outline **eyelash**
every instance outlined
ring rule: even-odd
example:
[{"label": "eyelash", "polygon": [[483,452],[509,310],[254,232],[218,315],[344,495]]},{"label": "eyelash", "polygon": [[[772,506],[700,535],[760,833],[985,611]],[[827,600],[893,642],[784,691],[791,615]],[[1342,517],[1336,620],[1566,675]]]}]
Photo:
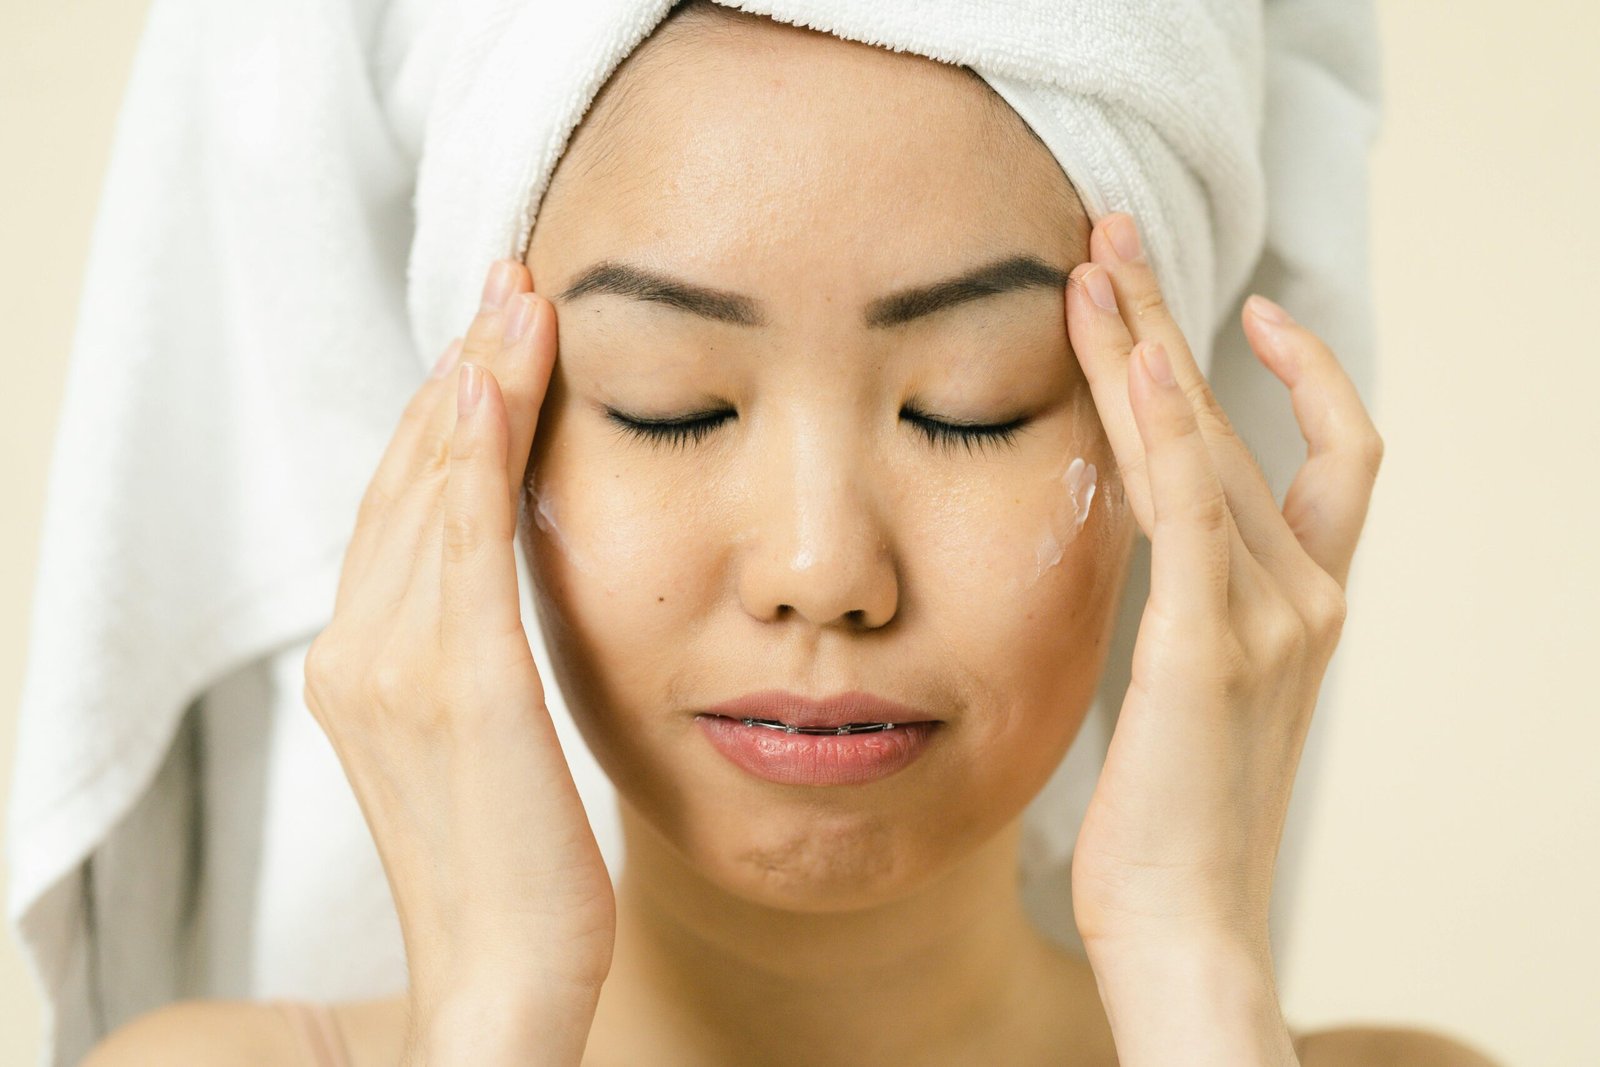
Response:
[{"label": "eyelash", "polygon": [[[671,448],[686,447],[699,442],[731,416],[731,412],[719,412],[670,420],[646,421],[631,418],[608,407],[605,413],[624,435],[637,437],[651,444]],[[969,455],[991,445],[1013,446],[1018,433],[1025,425],[1028,419],[1020,418],[1001,424],[952,423],[928,418],[920,413],[908,412],[907,417],[932,443],[950,451],[965,444]]]}]

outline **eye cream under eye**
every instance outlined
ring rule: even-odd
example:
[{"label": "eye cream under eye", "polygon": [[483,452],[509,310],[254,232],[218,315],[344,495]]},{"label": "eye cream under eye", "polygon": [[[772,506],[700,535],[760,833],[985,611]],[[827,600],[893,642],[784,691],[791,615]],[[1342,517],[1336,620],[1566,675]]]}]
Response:
[{"label": "eye cream under eye", "polygon": [[1036,571],[1030,583],[1038,581],[1048,569],[1059,564],[1067,546],[1077,537],[1088,517],[1097,484],[1097,470],[1093,464],[1086,463],[1082,457],[1076,457],[1062,469],[1052,474],[1050,481],[1062,490],[1061,497],[1047,520],[1045,529],[1036,548]]},{"label": "eye cream under eye", "polygon": [[574,549],[556,523],[555,503],[542,480],[529,486],[527,506],[531,508],[537,528],[552,539],[575,568],[586,573],[592,573],[594,568],[582,554]]}]

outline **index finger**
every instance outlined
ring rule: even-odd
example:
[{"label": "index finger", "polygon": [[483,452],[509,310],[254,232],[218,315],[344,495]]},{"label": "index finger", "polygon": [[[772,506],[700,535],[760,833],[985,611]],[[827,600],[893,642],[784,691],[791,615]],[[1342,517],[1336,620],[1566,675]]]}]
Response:
[{"label": "index finger", "polygon": [[[456,404],[457,380],[453,372],[465,353],[482,351],[503,330],[506,304],[527,280],[526,268],[519,262],[500,259],[488,271],[479,308],[465,336],[455,339],[407,404],[363,496],[352,535],[344,557],[334,611],[338,612],[348,601],[351,591],[363,581],[377,552],[375,546],[387,531],[402,499],[421,488],[422,481],[437,482],[432,491],[437,492],[448,460]],[[424,478],[431,472],[441,477]]]},{"label": "index finger", "polygon": [[408,403],[370,482],[357,525],[381,526],[384,515],[415,482],[420,471],[426,468],[442,470],[448,453],[456,402],[456,376],[451,372],[464,359],[484,364],[483,352],[502,327],[506,305],[526,280],[526,269],[517,261],[501,260],[492,265],[485,280],[480,306],[464,336],[455,339],[432,373]]}]

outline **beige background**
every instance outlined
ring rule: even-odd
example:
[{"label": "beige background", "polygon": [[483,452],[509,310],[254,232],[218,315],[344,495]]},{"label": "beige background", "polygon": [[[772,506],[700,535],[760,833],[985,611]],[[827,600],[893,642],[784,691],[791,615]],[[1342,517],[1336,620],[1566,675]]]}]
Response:
[{"label": "beige background", "polygon": [[[1600,360],[1589,329],[1600,292],[1600,75],[1600,15],[1586,0],[1381,0],[1389,109],[1375,164],[1375,265],[1382,348],[1375,416],[1389,448],[1351,588],[1337,703],[1324,704],[1329,746],[1287,971],[1279,976],[1286,1013],[1294,1025],[1403,1020],[1459,1034],[1509,1064],[1575,1067],[1600,1063],[1597,888],[1600,884],[1600,704],[1593,696],[1600,598],[1600,511],[1595,501]],[[145,4],[3,1],[0,35],[0,316],[8,352],[0,413],[0,785],[7,786],[45,475],[87,245],[115,112]],[[38,1041],[37,998],[15,945],[0,937],[0,1063],[32,1063]]]}]

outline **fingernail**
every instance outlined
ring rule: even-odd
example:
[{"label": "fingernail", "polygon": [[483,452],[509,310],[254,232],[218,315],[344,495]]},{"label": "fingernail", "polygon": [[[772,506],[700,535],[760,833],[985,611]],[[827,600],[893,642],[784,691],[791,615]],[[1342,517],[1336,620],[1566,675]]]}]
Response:
[{"label": "fingernail", "polygon": [[1175,379],[1167,353],[1160,342],[1146,342],[1143,346],[1143,358],[1146,371],[1153,380],[1159,384],[1166,386],[1175,385]]},{"label": "fingernail", "polygon": [[1111,244],[1118,257],[1124,261],[1132,261],[1141,254],[1141,244],[1136,227],[1131,218],[1125,215],[1116,215],[1106,223],[1106,232]]},{"label": "fingernail", "polygon": [[1290,315],[1278,304],[1259,294],[1253,294],[1246,300],[1246,305],[1249,311],[1260,320],[1275,325],[1286,325],[1293,321]]},{"label": "fingernail", "polygon": [[441,355],[432,368],[431,377],[437,379],[444,377],[454,367],[462,352],[463,343],[461,338],[455,338]]},{"label": "fingernail", "polygon": [[475,408],[482,394],[482,370],[475,364],[469,362],[462,364],[458,385],[458,417],[468,416]]},{"label": "fingernail", "polygon": [[531,292],[518,295],[506,320],[503,337],[506,343],[515,343],[524,337],[532,323],[538,299]]},{"label": "fingernail", "polygon": [[497,260],[491,267],[483,292],[482,309],[487,310],[496,310],[502,307],[510,297],[515,288],[516,265],[508,260]]},{"label": "fingernail", "polygon": [[1116,300],[1107,272],[1098,267],[1091,266],[1081,275],[1081,279],[1093,302],[1101,308],[1108,311],[1116,311]]}]

